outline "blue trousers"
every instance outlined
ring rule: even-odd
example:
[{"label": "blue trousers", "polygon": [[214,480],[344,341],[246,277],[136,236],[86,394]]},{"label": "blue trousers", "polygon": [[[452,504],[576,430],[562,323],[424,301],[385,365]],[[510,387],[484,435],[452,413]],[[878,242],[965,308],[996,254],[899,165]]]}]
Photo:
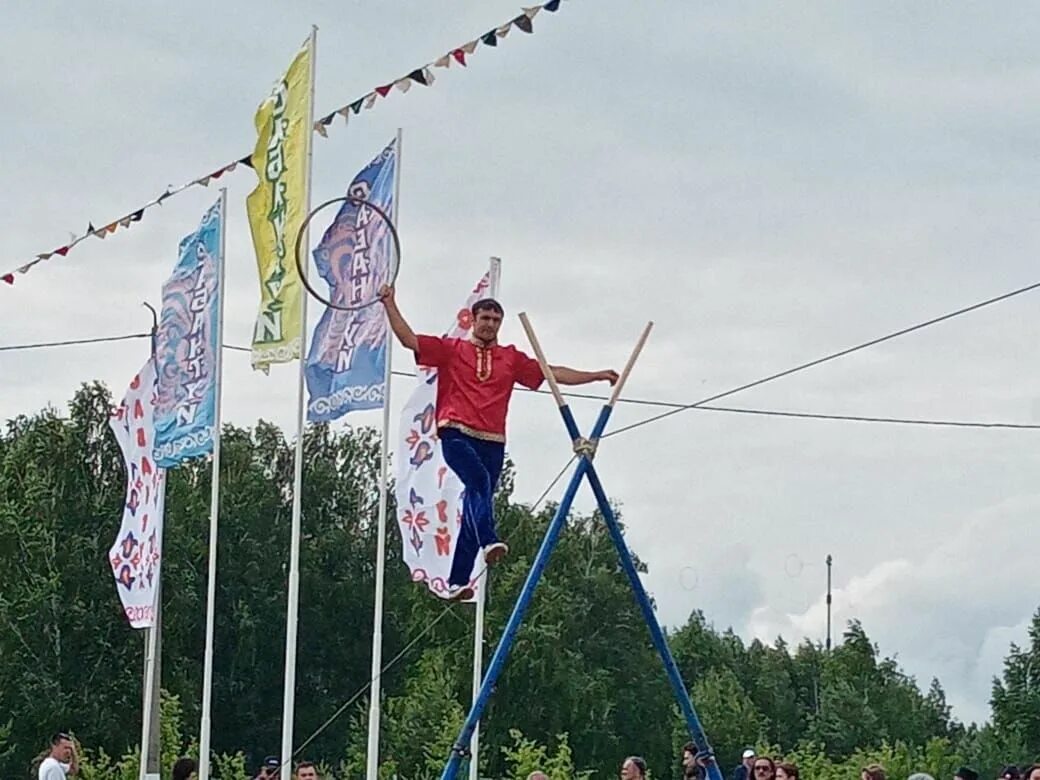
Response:
[{"label": "blue trousers", "polygon": [[459,530],[449,580],[449,585],[468,585],[478,550],[498,541],[493,514],[493,497],[504,461],[504,444],[475,438],[453,428],[441,428],[439,435],[445,460],[464,485],[462,526]]}]

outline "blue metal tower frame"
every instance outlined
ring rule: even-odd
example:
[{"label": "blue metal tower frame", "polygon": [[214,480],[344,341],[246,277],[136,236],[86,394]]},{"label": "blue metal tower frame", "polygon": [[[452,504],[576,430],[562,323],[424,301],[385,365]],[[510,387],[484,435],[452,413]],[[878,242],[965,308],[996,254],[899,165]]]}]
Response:
[{"label": "blue metal tower frame", "polygon": [[440,780],[455,780],[463,760],[468,758],[470,740],[512,649],[516,635],[546,565],[558,541],[580,484],[587,478],[595,498],[661,660],[693,741],[700,756],[707,757],[708,780],[722,780],[722,776],[698,716],[688,694],[647,594],[643,586],[615,515],[593,464],[596,449],[624,384],[645,343],[653,324],[647,324],[607,403],[603,406],[588,438],[582,436],[572,413],[561,393],[526,315],[521,313],[520,318],[553,395],[579,461],[550,524],[483,679],[478,693],[456,740]]}]

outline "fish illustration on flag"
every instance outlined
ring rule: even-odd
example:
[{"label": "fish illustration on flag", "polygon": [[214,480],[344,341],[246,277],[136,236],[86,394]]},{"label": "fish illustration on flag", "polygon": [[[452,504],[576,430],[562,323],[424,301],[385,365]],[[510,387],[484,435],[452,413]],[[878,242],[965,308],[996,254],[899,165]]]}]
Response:
[{"label": "fish illustration on flag", "polygon": [[[352,411],[382,408],[384,401],[388,327],[382,306],[369,306],[347,312],[327,306],[314,330],[306,362],[305,376],[309,397],[307,411],[308,421],[332,421]],[[329,300],[339,305],[355,305],[375,299],[377,291],[390,277],[394,255],[390,224],[366,205],[346,200],[312,254],[320,275],[329,283]],[[397,162],[397,142],[395,138],[351,182],[347,194],[373,204],[393,221]]]},{"label": "fish illustration on flag", "polygon": [[[419,366],[419,383],[401,412],[397,451],[395,492],[398,524],[402,537],[404,559],[414,582],[424,582],[431,592],[443,598],[448,596],[450,570],[462,517],[463,483],[445,461],[436,430],[437,369]],[[487,295],[491,284],[491,275],[488,271],[473,288],[446,335],[455,338],[465,338],[472,328],[471,305]],[[479,586],[475,581],[470,583],[475,589]]]},{"label": "fish illustration on flag", "polygon": [[171,275],[163,286],[163,300],[156,344],[158,398],[155,413],[155,461],[164,468],[174,467],[186,460],[213,452],[217,398],[218,319],[221,315],[219,279],[222,228],[220,202],[205,212],[198,228],[180,241],[178,261]]},{"label": "fish illustration on flag", "polygon": [[154,624],[162,554],[163,525],[166,471],[153,461],[154,411],[158,393],[154,360],[150,357],[132,381],[121,402],[112,412],[108,421],[123,454],[127,473],[127,490],[120,530],[109,552],[109,561],[126,617],[133,628],[151,628]]}]

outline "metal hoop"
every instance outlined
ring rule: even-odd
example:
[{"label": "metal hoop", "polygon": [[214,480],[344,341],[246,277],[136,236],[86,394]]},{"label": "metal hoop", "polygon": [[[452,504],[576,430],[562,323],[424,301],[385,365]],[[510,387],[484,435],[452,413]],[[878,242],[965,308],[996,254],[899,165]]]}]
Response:
[{"label": "metal hoop", "polygon": [[307,233],[311,220],[322,210],[332,204],[340,202],[350,202],[370,208],[385,222],[389,229],[394,249],[390,264],[389,275],[386,284],[392,287],[396,280],[400,266],[400,241],[395,225],[381,208],[362,198],[348,195],[328,200],[312,210],[302,224],[295,243],[294,258],[301,283],[310,295],[330,308],[342,311],[358,311],[379,302],[379,298],[357,305],[347,306],[336,304],[325,298],[316,291],[307,278],[300,255],[302,237]]}]

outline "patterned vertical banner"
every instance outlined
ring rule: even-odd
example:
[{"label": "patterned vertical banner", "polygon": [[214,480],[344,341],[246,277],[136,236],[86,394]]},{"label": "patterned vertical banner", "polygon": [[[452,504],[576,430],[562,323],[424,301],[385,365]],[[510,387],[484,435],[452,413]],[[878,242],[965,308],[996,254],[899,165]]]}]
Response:
[{"label": "patterned vertical banner", "polygon": [[218,318],[222,315],[219,297],[219,269],[222,229],[219,201],[207,211],[196,231],[182,239],[179,246],[179,258],[172,274],[163,286],[163,301],[156,346],[158,396],[155,418],[154,459],[158,465],[166,468],[175,466],[185,460],[212,452],[217,398],[216,374]]},{"label": "patterned vertical banner", "polygon": [[133,628],[148,628],[154,625],[156,593],[159,581],[162,552],[165,471],[151,460],[154,430],[153,410],[156,399],[156,376],[154,363],[151,357],[134,378],[120,404],[111,415],[109,423],[123,454],[127,472],[127,490],[120,531],[109,552],[109,560],[125,615]]},{"label": "patterned vertical banner", "polygon": [[[374,305],[352,311],[344,311],[327,307],[314,330],[306,363],[305,375],[309,396],[307,411],[308,421],[332,421],[351,411],[381,408],[384,402],[387,346],[386,314],[381,306]],[[319,272],[329,285],[329,301],[346,306],[374,300],[379,287],[388,280],[394,256],[394,246],[387,221],[364,205],[346,200],[314,251],[314,261]],[[347,194],[373,204],[394,220],[394,192],[397,163],[396,138],[353,179]]]},{"label": "patterned vertical banner", "polygon": [[307,183],[309,175],[307,154],[311,136],[311,49],[309,39],[257,112],[254,123],[259,137],[250,161],[259,178],[259,184],[247,198],[247,209],[260,278],[261,302],[254,329],[251,361],[253,368],[268,372],[270,364],[289,362],[300,357],[300,336],[302,309],[302,290],[294,255],[296,241],[306,216]]},{"label": "patterned vertical banner", "polygon": [[[418,385],[402,411],[397,451],[395,494],[399,527],[402,535],[404,560],[414,582],[425,582],[431,591],[442,598],[447,597],[448,583],[458,530],[462,521],[462,483],[446,463],[436,433],[435,414],[437,387],[437,369],[420,366]],[[487,296],[491,282],[490,271],[478,282],[457,314],[455,323],[447,335],[456,338],[465,338],[472,327],[470,308],[477,300]]]}]

